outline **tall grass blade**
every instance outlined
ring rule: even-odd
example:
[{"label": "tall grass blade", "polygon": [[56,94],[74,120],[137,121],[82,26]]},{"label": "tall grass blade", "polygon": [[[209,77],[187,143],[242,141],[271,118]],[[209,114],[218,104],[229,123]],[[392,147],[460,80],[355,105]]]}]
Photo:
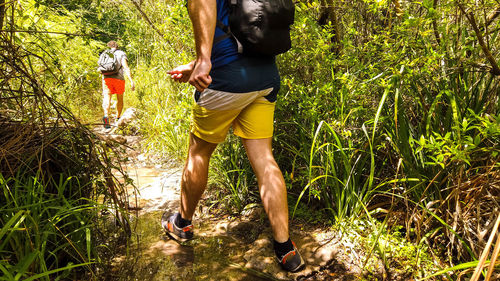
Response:
[{"label": "tall grass blade", "polygon": [[24,281],[31,281],[43,278],[59,272],[68,270],[84,266],[89,266],[94,263],[90,262],[86,262],[88,263],[83,263],[74,265],[70,265],[52,270],[38,274],[32,276],[23,280]]},{"label": "tall grass blade", "polygon": [[[8,231],[12,232],[13,228],[16,229],[23,222],[26,217],[26,215],[22,215],[26,212],[24,211],[18,211],[0,230],[0,241],[2,241],[3,237]],[[1,246],[0,245],[0,250],[2,250],[7,242],[8,240],[8,236],[3,242]],[[11,226],[15,224],[15,225],[12,229]]]},{"label": "tall grass blade", "polygon": [[499,214],[490,236],[481,256],[479,260],[479,262],[471,278],[471,281],[475,281],[479,280],[479,278],[489,254],[491,246],[496,235],[498,235],[498,231],[500,224],[500,214]]},{"label": "tall grass blade", "polygon": [[[468,269],[476,267],[479,263],[479,261],[475,260],[477,261],[474,261],[463,263],[460,264],[452,267],[446,268],[435,273],[431,275],[425,277],[419,280],[425,280],[429,279],[442,275],[449,273],[447,272],[452,272],[461,270]],[[490,263],[490,261],[485,261],[485,265],[489,265]]]},{"label": "tall grass blade", "polygon": [[[485,279],[486,281],[490,280],[491,277],[493,273],[496,262],[500,254],[500,235],[498,235],[495,248],[494,249],[491,258],[491,262]],[[492,235],[494,234],[493,232]]]}]

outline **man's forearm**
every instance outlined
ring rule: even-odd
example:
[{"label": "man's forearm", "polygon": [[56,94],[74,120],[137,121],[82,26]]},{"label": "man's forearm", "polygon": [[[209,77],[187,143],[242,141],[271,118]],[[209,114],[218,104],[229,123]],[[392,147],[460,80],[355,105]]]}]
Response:
[{"label": "man's forearm", "polygon": [[128,68],[124,68],[124,73],[127,78],[128,78],[131,83],[133,83],[133,82],[130,69]]},{"label": "man's forearm", "polygon": [[217,12],[217,7],[216,0],[188,0],[188,9],[190,18],[192,22],[195,39],[197,60],[209,60],[211,55],[213,39],[215,31]]}]

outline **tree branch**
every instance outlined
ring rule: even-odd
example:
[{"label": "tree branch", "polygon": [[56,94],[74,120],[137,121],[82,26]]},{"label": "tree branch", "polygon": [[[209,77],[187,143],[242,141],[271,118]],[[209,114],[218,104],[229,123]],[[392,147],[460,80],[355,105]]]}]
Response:
[{"label": "tree branch", "polygon": [[486,27],[490,25],[500,14],[500,6],[499,8],[498,6],[496,10],[492,12],[493,13],[489,15],[485,24]]},{"label": "tree branch", "polygon": [[472,26],[473,29],[477,37],[479,43],[487,59],[491,65],[492,68],[490,72],[495,75],[500,75],[500,69],[495,59],[491,53],[485,42],[481,32],[478,27],[473,13],[467,13],[464,8],[462,4],[458,3],[459,8],[466,17]]},{"label": "tree branch", "polygon": [[149,18],[145,12],[141,9],[140,4],[135,1],[136,0],[131,0],[131,1],[137,9],[146,22],[147,22],[163,39],[164,35],[153,23]]},{"label": "tree branch", "polygon": [[[94,35],[88,34],[69,33],[64,32],[48,31],[27,30],[4,30],[0,29],[0,32],[22,33],[33,33],[51,34],[55,34],[71,36],[92,36]],[[1,1],[3,0],[0,0]]]}]

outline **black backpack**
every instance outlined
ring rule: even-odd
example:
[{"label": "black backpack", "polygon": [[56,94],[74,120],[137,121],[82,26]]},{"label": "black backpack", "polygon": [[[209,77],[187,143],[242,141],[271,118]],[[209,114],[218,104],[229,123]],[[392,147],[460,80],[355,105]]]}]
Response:
[{"label": "black backpack", "polygon": [[119,62],[117,60],[117,56],[114,55],[114,51],[112,50],[105,50],[100,56],[98,62],[98,70],[101,74],[106,76],[111,75],[118,73],[119,70],[121,66]]},{"label": "black backpack", "polygon": [[291,48],[290,27],[294,21],[295,7],[292,0],[228,0],[230,9],[229,20],[229,27],[225,25],[219,20],[217,20],[217,26],[223,30],[226,34],[215,39],[214,44],[219,42],[228,37],[232,36],[237,40],[239,47],[239,51],[246,55],[255,56],[274,56],[286,52]]}]

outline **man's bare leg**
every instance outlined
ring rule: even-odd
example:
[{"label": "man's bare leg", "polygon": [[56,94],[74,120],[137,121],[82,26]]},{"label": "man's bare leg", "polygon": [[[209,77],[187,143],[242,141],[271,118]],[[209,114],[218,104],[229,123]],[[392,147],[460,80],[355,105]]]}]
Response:
[{"label": "man's bare leg", "polygon": [[109,90],[106,85],[104,79],[102,81],[102,86],[103,100],[102,107],[104,112],[104,116],[108,118],[109,114],[111,103],[111,96]]},{"label": "man's bare leg", "polygon": [[123,94],[118,94],[116,95],[117,97],[117,116],[115,117],[120,118],[122,113],[123,107]]},{"label": "man's bare leg", "polygon": [[271,142],[271,137],[264,139],[242,139],[242,141],[253,169],[257,177],[260,193],[264,208],[268,216],[273,232],[274,239],[279,243],[283,243],[289,239],[288,219],[288,210],[286,189],[284,179],[282,173],[277,164],[272,153]]},{"label": "man's bare leg", "polygon": [[188,155],[181,181],[181,203],[180,212],[183,219],[191,220],[195,211],[197,205],[207,185],[209,162],[211,156],[217,145],[217,144],[207,142],[197,137],[191,133],[190,136],[190,141]]}]

